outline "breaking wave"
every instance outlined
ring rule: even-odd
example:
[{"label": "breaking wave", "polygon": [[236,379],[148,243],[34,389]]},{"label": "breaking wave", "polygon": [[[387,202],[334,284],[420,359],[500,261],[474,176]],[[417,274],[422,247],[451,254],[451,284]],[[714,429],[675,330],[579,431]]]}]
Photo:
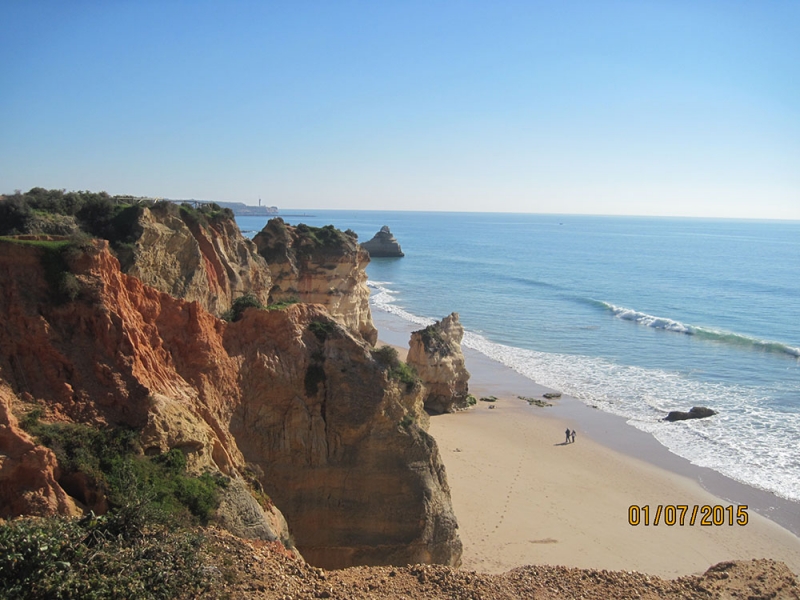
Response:
[{"label": "breaking wave", "polygon": [[610,312],[619,319],[632,322],[643,326],[697,337],[697,338],[755,350],[784,354],[796,358],[800,357],[800,348],[789,345],[781,342],[765,340],[742,334],[711,328],[687,324],[669,318],[654,316],[628,308],[622,307],[606,302],[593,300],[592,303]]}]

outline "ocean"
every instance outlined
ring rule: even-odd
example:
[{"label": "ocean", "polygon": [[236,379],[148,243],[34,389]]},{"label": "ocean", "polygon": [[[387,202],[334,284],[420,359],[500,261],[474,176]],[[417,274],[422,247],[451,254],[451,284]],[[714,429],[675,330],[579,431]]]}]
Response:
[{"label": "ocean", "polygon": [[[650,434],[673,453],[746,484],[800,502],[800,222],[518,214],[306,210],[283,217],[289,224],[332,225],[357,232],[362,243],[388,224],[406,255],[398,259],[374,259],[367,268],[373,310],[384,311],[423,326],[456,310],[466,331],[463,344],[509,367],[536,382],[574,396],[585,403],[624,417],[629,424]],[[671,410],[687,410],[693,406],[708,406],[719,414],[709,419],[669,423],[661,420]],[[267,223],[264,217],[237,217],[241,229],[251,237]]]}]

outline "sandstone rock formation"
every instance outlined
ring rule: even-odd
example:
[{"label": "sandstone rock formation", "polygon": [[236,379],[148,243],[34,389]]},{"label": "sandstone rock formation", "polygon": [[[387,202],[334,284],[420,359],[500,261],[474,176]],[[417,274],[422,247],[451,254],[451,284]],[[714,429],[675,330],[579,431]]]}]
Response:
[{"label": "sandstone rock formation", "polygon": [[[444,471],[435,442],[424,430],[420,387],[400,386],[374,357],[371,345],[353,335],[320,306],[297,304],[283,310],[246,310],[241,320],[228,324],[205,311],[199,303],[176,299],[122,273],[104,241],[82,251],[66,249],[60,255],[78,286],[74,299],[53,302],[54,279],[43,266],[53,249],[0,241],[0,384],[5,391],[3,407],[12,406],[22,414],[34,406],[44,407],[46,420],[85,423],[100,427],[130,426],[140,432],[144,453],[151,454],[181,447],[193,472],[218,471],[234,482],[223,501],[221,521],[235,531],[268,539],[284,539],[288,532],[280,514],[247,498],[245,479],[256,477],[260,487],[287,518],[299,549],[311,562],[326,566],[423,562],[458,564],[461,550]],[[0,513],[9,515],[27,512],[67,514],[88,498],[67,498],[51,452],[28,439],[5,408],[0,417],[1,482]]]},{"label": "sandstone rock formation", "polygon": [[718,414],[714,411],[706,407],[692,407],[689,412],[677,411],[670,411],[664,420],[672,422],[682,420],[705,418]]},{"label": "sandstone rock formation", "polygon": [[447,317],[424,329],[412,333],[407,363],[415,368],[426,390],[424,405],[426,410],[436,414],[450,412],[467,407],[468,386],[469,374],[465,366],[465,361],[460,344],[463,338],[463,330],[457,313],[453,313]]},{"label": "sandstone rock formation", "polygon": [[294,299],[304,303],[323,304],[332,315],[373,345],[377,342],[377,331],[373,325],[369,303],[369,290],[366,284],[367,277],[364,269],[369,262],[369,255],[359,247],[355,233],[344,233],[331,226],[316,228],[301,224],[296,227],[288,225],[280,218],[271,219],[254,238],[259,254],[266,259],[274,285],[270,291],[270,303]]},{"label": "sandstone rock formation", "polygon": [[123,257],[125,272],[136,277],[148,285],[175,297],[198,302],[208,311],[218,316],[230,308],[232,301],[245,293],[253,294],[263,305],[269,303],[269,292],[272,285],[269,269],[253,243],[241,235],[235,222],[231,218],[206,219],[201,215],[171,203],[162,203],[150,208],[142,207],[133,228],[134,243],[132,250]]},{"label": "sandstone rock formation", "polygon": [[0,380],[0,517],[5,518],[22,514],[41,516],[53,514],[78,514],[78,510],[74,503],[57,482],[59,472],[56,458],[53,452],[47,448],[37,445],[19,426],[17,420],[10,410],[15,398],[9,386]]},{"label": "sandstone rock formation", "polygon": [[388,226],[383,226],[379,232],[370,240],[361,244],[361,247],[369,252],[370,257],[376,258],[379,257],[403,257],[404,255],[398,242],[391,232]]}]

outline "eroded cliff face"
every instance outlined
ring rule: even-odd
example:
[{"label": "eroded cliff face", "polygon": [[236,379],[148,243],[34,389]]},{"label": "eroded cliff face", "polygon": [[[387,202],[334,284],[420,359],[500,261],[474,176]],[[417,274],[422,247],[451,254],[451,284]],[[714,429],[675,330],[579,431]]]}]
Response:
[{"label": "eroded cliff face", "polygon": [[56,514],[74,515],[79,513],[78,508],[57,482],[59,471],[56,457],[50,449],[38,445],[20,428],[17,420],[12,411],[12,405],[16,399],[12,391],[5,382],[0,381],[0,517],[5,518],[23,514],[41,516]]},{"label": "eroded cliff face", "polygon": [[467,407],[468,383],[470,375],[465,366],[465,359],[460,346],[464,332],[457,312],[452,314],[424,329],[412,333],[407,363],[415,368],[426,389],[424,404],[426,410],[436,414],[450,412]]},{"label": "eroded cliff face", "polygon": [[242,236],[234,221],[228,218],[207,219],[201,214],[188,211],[173,204],[161,204],[151,208],[142,208],[133,229],[136,239],[131,250],[123,256],[124,270],[152,287],[178,298],[197,302],[209,312],[218,316],[230,308],[232,301],[246,293],[252,294],[265,305],[269,302],[269,292],[272,285],[269,269],[253,243]]},{"label": "eroded cliff face", "polygon": [[[227,328],[226,347],[242,361],[242,401],[232,417],[231,429],[246,460],[263,470],[266,491],[284,511],[303,555],[311,562],[331,569],[354,564],[405,564],[411,562],[459,563],[461,550],[444,469],[435,442],[417,423],[424,423],[419,385],[409,390],[387,378],[387,371],[373,359],[371,348],[313,306],[296,305],[284,313],[249,311],[244,319]],[[278,333],[258,342],[259,330]]]},{"label": "eroded cliff face", "polygon": [[200,304],[174,298],[124,274],[104,243],[62,255],[74,279],[72,299],[53,301],[58,285],[43,248],[0,241],[0,453],[0,514],[68,514],[89,499],[68,497],[60,483],[52,452],[36,444],[18,427],[12,410],[22,414],[37,405],[47,421],[73,421],[106,428],[126,425],[139,431],[144,451],[150,454],[183,448],[192,472],[220,471],[233,481],[220,509],[220,520],[238,534],[283,540],[287,535],[284,518],[274,507],[265,512],[248,492],[242,474],[256,475],[261,486],[288,518],[299,549],[313,563],[328,567],[358,564],[402,564],[421,561],[457,564],[461,553],[444,470],[434,440],[416,424],[423,423],[420,388],[402,388],[374,358],[369,344],[354,336],[320,306],[298,304],[279,311],[248,309],[240,321],[228,324],[205,311]]},{"label": "eroded cliff face", "polygon": [[319,228],[310,227],[301,224],[296,227],[285,224],[281,218],[270,219],[263,230],[253,238],[260,255],[265,258],[270,270],[273,284],[270,294],[271,302],[295,299],[305,303],[321,304],[347,327],[374,346],[377,340],[377,331],[372,321],[365,268],[369,261],[369,254],[358,245],[356,235],[341,232],[330,226]]}]

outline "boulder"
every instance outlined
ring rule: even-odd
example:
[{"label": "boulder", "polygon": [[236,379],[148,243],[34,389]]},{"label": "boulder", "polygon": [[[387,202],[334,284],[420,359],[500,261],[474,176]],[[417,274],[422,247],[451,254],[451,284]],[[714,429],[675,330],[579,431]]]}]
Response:
[{"label": "boulder", "polygon": [[718,413],[706,407],[692,407],[689,412],[676,411],[672,411],[663,419],[672,422],[681,420],[706,418]]},{"label": "boulder", "polygon": [[361,244],[361,247],[367,251],[371,257],[375,258],[380,257],[403,257],[404,255],[399,244],[396,239],[392,234],[388,226],[383,226],[379,232],[370,240]]}]

